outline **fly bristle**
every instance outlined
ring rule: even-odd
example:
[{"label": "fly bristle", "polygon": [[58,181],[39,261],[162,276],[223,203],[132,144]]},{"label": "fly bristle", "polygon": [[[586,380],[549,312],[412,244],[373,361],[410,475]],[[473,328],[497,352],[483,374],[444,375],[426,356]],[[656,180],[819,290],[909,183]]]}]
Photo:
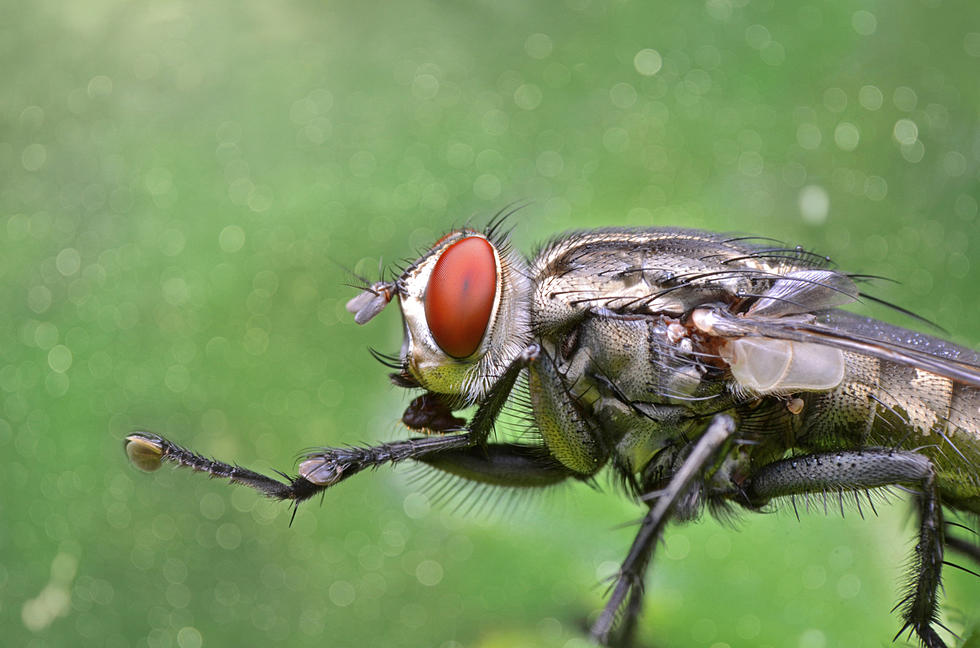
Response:
[{"label": "fly bristle", "polygon": [[[832,266],[833,262],[830,257],[808,250],[802,246],[787,246],[781,241],[772,237],[750,236],[739,236],[722,239],[722,243],[729,244],[748,243],[745,247],[749,251],[743,256],[728,261],[757,260],[774,260],[778,262],[787,261],[796,266],[802,265],[814,268],[823,268]],[[776,245],[767,246],[763,243],[772,243]],[[720,255],[709,255],[714,258]]]},{"label": "fly bristle", "polygon": [[536,488],[526,488],[493,484],[475,481],[459,476],[444,472],[422,463],[415,463],[409,470],[408,483],[415,489],[425,495],[433,507],[443,509],[454,515],[491,521],[502,519],[512,519],[526,513],[530,501],[552,490],[554,487]]},{"label": "fly bristle", "polygon": [[531,200],[517,200],[505,206],[496,213],[488,222],[483,231],[489,240],[496,245],[502,243],[508,239],[511,229],[504,231],[502,229],[509,219],[518,212],[531,204]]},{"label": "fly bristle", "polygon": [[401,371],[404,368],[399,355],[389,354],[379,351],[374,348],[367,349],[373,358],[389,369]]},{"label": "fly bristle", "polygon": [[707,503],[707,509],[712,518],[716,520],[723,525],[730,528],[736,528],[742,523],[743,519],[742,510],[737,507],[731,500],[723,497],[715,497],[709,499]]},{"label": "fly bristle", "polygon": [[949,332],[938,324],[914,312],[887,301],[862,292],[858,295],[863,299],[876,303],[909,317],[939,332],[944,335],[948,336]]},{"label": "fly bristle", "polygon": [[[812,491],[798,495],[786,495],[774,498],[762,509],[767,512],[780,512],[785,506],[792,506],[796,519],[800,520],[800,503],[798,498],[802,498],[803,512],[807,514],[821,510],[825,516],[840,515],[843,519],[850,513],[857,513],[862,519],[878,516],[878,506],[890,504],[891,490],[886,487],[870,489],[848,489],[831,487],[820,491]],[[817,506],[813,505],[811,498],[816,498]]]}]

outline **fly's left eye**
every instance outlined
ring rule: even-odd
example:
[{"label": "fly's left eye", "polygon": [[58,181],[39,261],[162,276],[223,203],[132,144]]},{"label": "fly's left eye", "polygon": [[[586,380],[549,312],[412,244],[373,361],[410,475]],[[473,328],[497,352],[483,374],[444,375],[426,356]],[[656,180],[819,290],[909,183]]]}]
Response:
[{"label": "fly's left eye", "polygon": [[496,264],[492,246],[486,239],[479,237],[466,237],[451,245],[441,254],[429,279],[424,299],[425,315],[431,335],[440,348],[448,355],[457,358],[462,358],[472,355],[477,349],[487,329],[496,294]]}]

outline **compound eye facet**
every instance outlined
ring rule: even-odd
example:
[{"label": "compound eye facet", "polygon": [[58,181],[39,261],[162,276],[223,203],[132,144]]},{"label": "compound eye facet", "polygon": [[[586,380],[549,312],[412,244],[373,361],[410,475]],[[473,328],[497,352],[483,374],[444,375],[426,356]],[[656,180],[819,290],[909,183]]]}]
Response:
[{"label": "compound eye facet", "polygon": [[431,335],[440,348],[448,355],[455,358],[464,358],[473,354],[478,348],[488,326],[496,295],[497,277],[495,256],[491,243],[482,237],[466,237],[452,244],[442,252],[429,279],[424,299],[425,316]]}]

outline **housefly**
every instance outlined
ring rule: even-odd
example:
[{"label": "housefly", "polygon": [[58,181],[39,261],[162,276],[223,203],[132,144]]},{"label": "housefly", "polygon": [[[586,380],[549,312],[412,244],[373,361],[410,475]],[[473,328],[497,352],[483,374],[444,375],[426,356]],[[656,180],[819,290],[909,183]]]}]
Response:
[{"label": "housefly", "polygon": [[[758,240],[684,229],[602,229],[561,234],[527,260],[512,248],[496,219],[484,232],[464,227],[445,235],[396,277],[365,285],[346,307],[364,325],[396,299],[405,325],[400,355],[387,358],[394,385],[419,392],[403,415],[411,438],[372,446],[317,449],[302,456],[296,477],[282,481],[194,453],[159,436],[141,431],[125,438],[126,453],[138,467],[151,471],[167,461],[253,488],[270,497],[298,503],[366,469],[410,459],[450,475],[484,485],[524,489],[546,487],[568,479],[590,481],[603,469],[611,471],[646,512],[611,587],[608,601],[589,632],[602,645],[629,645],[642,606],[644,574],[668,523],[693,519],[703,510],[764,510],[777,498],[808,503],[814,497],[861,506],[878,490],[896,486],[912,494],[918,527],[909,578],[898,605],[905,631],[929,648],[946,646],[939,634],[938,595],[947,548],[980,561],[980,546],[955,534],[946,511],[980,515],[980,356],[963,346],[839,310],[868,296],[859,290],[866,277],[837,271],[827,260],[801,249],[768,246]],[[494,439],[494,424],[509,401],[523,403],[532,425],[515,443]],[[474,406],[468,421],[455,413]]]}]

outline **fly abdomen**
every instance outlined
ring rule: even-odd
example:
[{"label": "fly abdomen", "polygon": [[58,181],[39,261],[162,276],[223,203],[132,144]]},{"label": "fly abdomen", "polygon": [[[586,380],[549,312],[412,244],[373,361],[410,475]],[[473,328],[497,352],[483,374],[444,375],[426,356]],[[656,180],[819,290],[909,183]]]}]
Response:
[{"label": "fly abdomen", "polygon": [[800,438],[801,446],[812,449],[859,448],[871,445],[918,451],[931,458],[936,465],[938,486],[945,499],[954,502],[971,502],[960,506],[980,513],[980,477],[976,468],[980,465],[980,389],[957,383],[948,378],[909,366],[852,353],[846,353],[846,375],[838,388],[814,396],[802,415],[804,423]]}]

